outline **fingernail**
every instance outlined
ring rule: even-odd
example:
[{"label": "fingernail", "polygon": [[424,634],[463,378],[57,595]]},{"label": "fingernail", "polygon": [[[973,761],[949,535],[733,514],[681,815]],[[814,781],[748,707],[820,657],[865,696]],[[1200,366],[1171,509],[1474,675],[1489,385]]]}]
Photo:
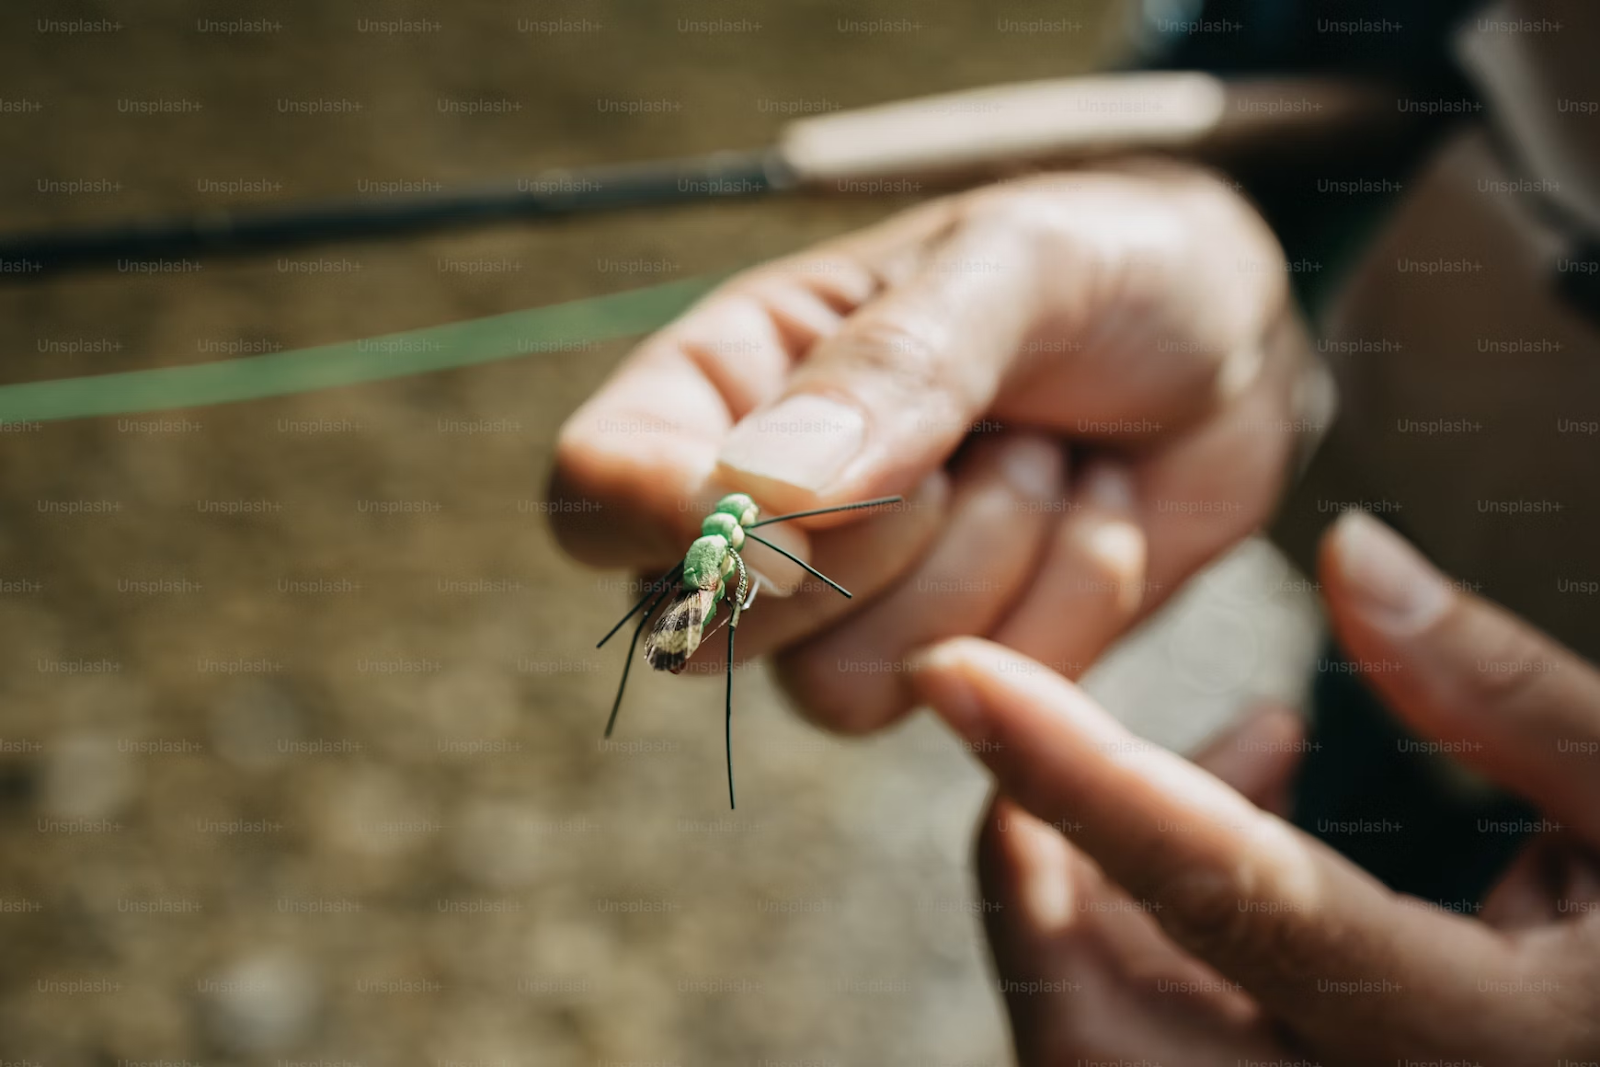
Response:
[{"label": "fingernail", "polygon": [[973,688],[962,675],[959,657],[947,646],[938,645],[912,653],[907,662],[907,669],[918,692],[959,736],[971,744],[982,740],[986,730],[986,721],[981,702]]},{"label": "fingernail", "polygon": [[1072,916],[1072,895],[1071,860],[1066,841],[1052,826],[1034,821],[1025,822],[1018,817],[1013,830],[1026,839],[1027,861],[1019,889],[1019,902],[1031,926],[1036,930],[1053,932],[1064,930],[1070,923]]},{"label": "fingernail", "polygon": [[857,409],[824,397],[802,394],[787,398],[772,409],[747,416],[733,430],[720,452],[720,462],[728,468],[818,493],[840,476],[862,448],[866,427],[864,416]]},{"label": "fingernail", "polygon": [[1003,476],[1018,493],[1029,499],[1059,498],[1062,457],[1060,449],[1047,440],[1034,437],[1018,437],[1006,442],[999,458],[999,463]]},{"label": "fingernail", "polygon": [[1095,518],[1082,520],[1087,524],[1079,535],[1085,550],[1109,575],[1116,576],[1120,582],[1134,584],[1137,592],[1137,583],[1145,564],[1146,546],[1143,532],[1130,522],[1113,519]]},{"label": "fingernail", "polygon": [[1339,404],[1338,389],[1332,372],[1324,359],[1307,356],[1305,368],[1294,387],[1291,400],[1297,426],[1302,437],[1298,452],[1298,466],[1303,469],[1308,464],[1337,413]]},{"label": "fingernail", "polygon": [[1118,461],[1107,459],[1098,459],[1090,462],[1086,468],[1079,489],[1079,500],[1087,507],[1120,514],[1131,514],[1135,509],[1135,491],[1132,477],[1125,465]]},{"label": "fingernail", "polygon": [[1338,569],[1356,599],[1356,608],[1376,626],[1395,634],[1409,634],[1423,630],[1446,611],[1454,594],[1442,577],[1416,550],[1383,524],[1360,511],[1349,511],[1339,521],[1336,528]]}]

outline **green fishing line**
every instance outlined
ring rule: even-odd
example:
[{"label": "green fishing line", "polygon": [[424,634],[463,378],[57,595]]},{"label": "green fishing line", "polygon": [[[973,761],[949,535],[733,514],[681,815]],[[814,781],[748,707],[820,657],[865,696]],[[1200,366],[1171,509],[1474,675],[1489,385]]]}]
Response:
[{"label": "green fishing line", "polygon": [[634,336],[660,328],[723,278],[703,276],[624,292],[360,340],[195,365],[149,369],[0,386],[0,423],[44,421],[158,411],[275,397],[401,377],[528,355],[581,351],[598,342]]}]

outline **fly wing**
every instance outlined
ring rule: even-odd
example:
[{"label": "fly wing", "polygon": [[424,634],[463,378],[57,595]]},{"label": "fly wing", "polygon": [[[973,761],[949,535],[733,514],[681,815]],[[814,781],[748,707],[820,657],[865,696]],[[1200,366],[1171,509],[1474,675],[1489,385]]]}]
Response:
[{"label": "fly wing", "polygon": [[645,657],[653,669],[679,673],[700,643],[706,616],[714,609],[715,589],[682,590],[658,619],[646,642]]}]

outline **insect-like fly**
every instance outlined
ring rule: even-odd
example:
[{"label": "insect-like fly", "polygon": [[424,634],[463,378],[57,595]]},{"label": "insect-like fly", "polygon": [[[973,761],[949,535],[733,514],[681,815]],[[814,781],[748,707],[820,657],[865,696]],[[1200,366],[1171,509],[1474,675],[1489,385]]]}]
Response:
[{"label": "insect-like fly", "polygon": [[760,527],[803,517],[879,506],[902,501],[901,497],[893,496],[847,505],[805,511],[759,520],[759,508],[748,495],[735,493],[723,497],[702,523],[702,536],[693,542],[683,560],[660,578],[648,585],[644,596],[596,645],[600,648],[643,608],[636,628],[604,737],[611,737],[639,639],[653,612],[676,586],[677,594],[658,619],[646,643],[645,657],[653,669],[681,673],[712,624],[718,604],[727,597],[730,581],[736,573],[738,582],[729,601],[725,727],[730,808],[734,807],[731,743],[732,675],[735,635],[741,612],[753,604],[758,584],[751,581],[740,553],[750,539],[788,558],[848,598],[852,594],[808,564],[750,531]]}]

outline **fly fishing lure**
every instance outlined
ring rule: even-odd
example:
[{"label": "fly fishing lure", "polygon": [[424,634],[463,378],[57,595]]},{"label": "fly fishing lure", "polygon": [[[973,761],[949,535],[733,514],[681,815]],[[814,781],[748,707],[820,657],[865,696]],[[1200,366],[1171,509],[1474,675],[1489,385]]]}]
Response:
[{"label": "fly fishing lure", "polygon": [[737,493],[724,496],[702,523],[700,537],[692,543],[683,560],[647,587],[644,596],[595,646],[601,648],[642,608],[604,735],[611,737],[640,637],[652,614],[677,584],[677,595],[660,615],[646,643],[645,657],[653,669],[681,673],[707,633],[718,606],[727,594],[729,581],[736,572],[739,578],[727,617],[728,639],[726,668],[725,733],[730,808],[735,807],[731,747],[732,673],[735,634],[741,613],[753,603],[759,582],[751,583],[740,551],[750,539],[786,557],[849,599],[850,592],[792,554],[751,532],[756,528],[798,518],[874,507],[901,502],[902,496],[891,496],[858,503],[798,512],[757,521],[760,509],[748,495]]}]

